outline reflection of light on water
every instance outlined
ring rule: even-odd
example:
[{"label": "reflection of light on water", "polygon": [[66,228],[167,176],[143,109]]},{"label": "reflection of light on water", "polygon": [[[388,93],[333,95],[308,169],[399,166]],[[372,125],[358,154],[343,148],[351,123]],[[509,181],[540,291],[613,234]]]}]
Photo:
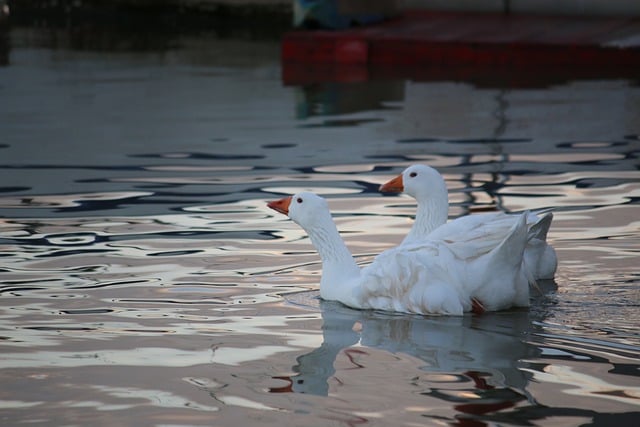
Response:
[{"label": "reflection of light on water", "polygon": [[590,162],[623,159],[624,155],[621,153],[604,153],[600,151],[599,152],[589,153],[577,153],[573,152],[569,153],[551,153],[542,157],[540,155],[532,154],[528,155],[524,154],[515,154],[510,156],[510,161],[515,162],[528,162],[551,163],[557,162],[562,163]]},{"label": "reflection of light on water", "polygon": [[15,400],[0,400],[0,409],[8,409],[27,408],[39,405],[45,402],[39,401],[27,402]]},{"label": "reflection of light on water", "polygon": [[314,171],[322,173],[361,173],[370,172],[374,169],[375,165],[361,164],[359,165],[326,165],[322,166],[314,167]]},{"label": "reflection of light on water", "polygon": [[63,368],[87,366],[147,366],[184,367],[211,363],[212,354],[210,349],[190,351],[172,348],[144,347],[125,350],[65,351],[40,351],[25,353],[12,353],[10,358],[4,358],[0,364],[3,369],[10,368],[25,368],[50,367]]},{"label": "reflection of light on water", "polygon": [[[141,399],[145,404],[167,408],[182,408],[203,411],[218,411],[219,407],[205,405],[192,401],[164,390],[157,390],[128,387],[129,388],[98,385],[90,387],[96,390],[103,392],[110,396],[130,402],[134,399]],[[99,410],[120,410],[130,408],[137,405],[133,403],[127,404],[107,404],[100,402],[96,402],[94,406]],[[77,401],[75,402],[63,402],[71,406],[90,404],[91,402]]]},{"label": "reflection of light on water", "polygon": [[334,186],[321,187],[317,186],[299,186],[295,187],[269,187],[263,188],[263,191],[279,194],[288,195],[292,195],[297,193],[306,191],[313,192],[317,194],[325,196],[331,194],[356,194],[361,192],[361,189],[357,188],[353,189],[345,188],[337,188]]},{"label": "reflection of light on water", "polygon": [[96,239],[96,235],[92,233],[71,233],[67,234],[63,234],[51,235],[46,238],[51,244],[56,245],[85,245],[94,243]]},{"label": "reflection of light on water", "polygon": [[526,369],[522,369],[533,374],[534,378],[542,383],[549,383],[566,385],[562,392],[570,395],[613,400],[633,405],[640,405],[640,387],[627,385],[622,386],[609,383],[599,378],[580,372],[576,372],[574,368],[560,363],[555,363],[545,367],[543,371],[537,371]]},{"label": "reflection of light on water", "polygon": [[128,403],[126,404],[106,404],[103,402],[98,401],[76,400],[71,401],[63,401],[59,403],[68,408],[93,408],[100,411],[112,411],[125,410],[130,409],[136,406],[136,405]]},{"label": "reflection of light on water", "polygon": [[[640,186],[635,183],[622,183],[618,185],[611,185],[604,188],[578,188],[573,184],[561,185],[545,188],[532,188],[512,186],[500,191],[500,193],[509,194],[509,208],[517,210],[534,210],[542,208],[561,208],[565,207],[580,208],[587,208],[620,205],[626,203],[632,198],[640,197]],[[539,199],[526,196],[519,196],[518,194],[528,194],[531,190],[544,197]]]},{"label": "reflection of light on water", "polygon": [[247,166],[224,166],[216,165],[206,166],[202,165],[198,166],[188,165],[155,165],[153,166],[145,166],[144,169],[151,171],[187,172],[244,172],[252,170],[254,168]]},{"label": "reflection of light on water", "polygon": [[50,195],[39,195],[19,197],[14,197],[8,196],[0,197],[0,208],[48,208],[52,207],[61,208],[65,208],[78,207],[84,202],[124,201],[128,199],[137,198],[154,195],[150,192],[110,192],[108,193],[92,193],[72,194]]},{"label": "reflection of light on water", "polygon": [[219,396],[215,398],[226,405],[242,407],[247,408],[261,410],[277,411],[282,409],[271,407],[261,403],[240,396],[224,395]]},{"label": "reflection of light on water", "polygon": [[472,399],[470,400],[476,399],[480,399],[481,397],[478,393],[462,390],[464,391],[460,391],[452,392],[451,395],[457,397],[455,398],[464,399]]},{"label": "reflection of light on water", "polygon": [[249,348],[225,347],[216,348],[214,354],[212,362],[226,365],[237,366],[248,361],[263,360],[283,352],[292,351],[292,348],[281,346],[270,346],[258,346]]},{"label": "reflection of light on water", "polygon": [[567,357],[572,358],[578,360],[589,360],[592,358],[585,356],[579,355],[573,354],[573,353],[556,348],[544,347],[540,347],[542,356],[552,356]]},{"label": "reflection of light on water", "polygon": [[[108,341],[118,337],[156,337],[160,336],[185,337],[193,335],[215,337],[252,336],[271,337],[275,340],[280,340],[289,347],[279,346],[290,351],[296,348],[310,348],[316,346],[320,338],[319,334],[304,328],[303,323],[320,318],[318,313],[305,313],[304,315],[264,316],[231,315],[236,311],[232,308],[224,308],[224,313],[218,316],[190,314],[193,309],[170,303],[167,308],[118,309],[104,315],[105,319],[121,318],[137,320],[135,322],[97,321],[94,316],[89,316],[90,322],[81,322],[85,315],[74,315],[66,317],[57,317],[55,322],[44,318],[47,307],[43,305],[36,309],[43,317],[42,321],[33,320],[19,328],[3,331],[4,343],[13,347],[32,348],[39,346],[61,346],[65,339]],[[217,350],[222,354],[222,364],[234,360],[235,349],[229,356],[227,346],[217,346]],[[262,350],[252,347],[237,349],[239,360],[249,354],[257,354]],[[15,310],[16,315],[27,315],[36,310],[35,305],[28,307],[21,307]],[[53,310],[49,309],[51,315],[60,314]],[[115,354],[121,360],[123,355]],[[236,309],[241,312],[247,309]],[[92,357],[97,354],[89,353]]]}]

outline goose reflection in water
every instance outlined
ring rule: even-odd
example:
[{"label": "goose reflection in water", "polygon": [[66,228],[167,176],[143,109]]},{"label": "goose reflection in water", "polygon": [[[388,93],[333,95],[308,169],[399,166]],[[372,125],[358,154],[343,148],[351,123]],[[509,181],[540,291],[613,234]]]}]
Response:
[{"label": "goose reflection in water", "polygon": [[[411,394],[425,396],[425,401],[436,399],[457,410],[456,419],[460,422],[469,417],[476,417],[514,407],[519,404],[536,405],[526,389],[531,374],[523,369],[527,365],[524,360],[538,358],[542,351],[527,341],[533,327],[532,318],[539,316],[531,311],[514,311],[494,313],[471,317],[430,317],[388,314],[379,312],[351,310],[337,303],[321,301],[323,343],[319,347],[297,358],[297,364],[291,368],[295,375],[274,377],[285,382],[283,386],[270,388],[271,393],[303,393],[322,396],[345,394],[344,387],[357,382],[354,370],[369,371],[364,383],[356,384],[367,389],[358,391],[374,395],[382,389],[395,386],[381,381],[380,365],[373,367],[372,353],[380,352],[412,360],[418,368],[405,386],[417,391]],[[401,382],[405,372],[395,372],[393,362],[381,367]],[[407,404],[399,401],[398,405]]]}]

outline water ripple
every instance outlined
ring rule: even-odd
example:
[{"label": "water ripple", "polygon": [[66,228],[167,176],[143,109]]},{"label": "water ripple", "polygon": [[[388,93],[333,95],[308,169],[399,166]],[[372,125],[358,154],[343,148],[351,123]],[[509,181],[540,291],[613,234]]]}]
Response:
[{"label": "water ripple", "polygon": [[[54,51],[26,48],[29,33],[14,29],[10,63],[0,73],[17,84],[3,85],[0,205],[0,374],[5,394],[0,403],[5,424],[93,424],[232,425],[241,419],[245,425],[376,424],[526,425],[621,424],[638,419],[640,350],[638,257],[640,246],[637,104],[639,89],[627,80],[563,81],[550,88],[475,87],[472,82],[428,81],[386,81],[373,73],[371,82],[283,87],[278,62],[256,56],[256,42],[208,40],[206,34],[177,40],[180,49],[131,55],[68,49]],[[359,265],[366,265],[380,252],[399,243],[410,228],[416,207],[411,197],[378,194],[378,186],[417,161],[431,164],[443,173],[450,191],[450,218],[482,211],[514,212],[552,208],[555,216],[549,237],[561,260],[556,279],[533,296],[530,309],[456,318],[415,316],[354,310],[318,300],[321,263],[306,234],[289,219],[266,208],[265,201],[302,190],[313,190],[327,197],[337,225]],[[225,61],[243,51],[252,66],[232,66]],[[267,47],[269,58],[277,57],[278,45]]]}]

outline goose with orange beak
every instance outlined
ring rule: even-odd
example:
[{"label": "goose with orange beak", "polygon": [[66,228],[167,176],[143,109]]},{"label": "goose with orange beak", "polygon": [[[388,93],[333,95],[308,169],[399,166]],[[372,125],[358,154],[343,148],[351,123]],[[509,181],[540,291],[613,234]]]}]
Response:
[{"label": "goose with orange beak", "polygon": [[[417,200],[417,210],[414,224],[401,244],[414,244],[427,239],[449,239],[460,240],[467,235],[468,245],[496,245],[500,243],[519,219],[520,214],[493,213],[470,215],[458,218],[447,223],[449,206],[448,193],[445,181],[441,174],[432,167],[420,164],[409,166],[399,175],[380,186],[379,191],[390,193],[404,193]],[[527,240],[524,257],[524,267],[534,280],[550,279],[554,277],[557,266],[557,257],[554,248],[546,242],[547,235],[553,216],[551,212],[526,212]]]},{"label": "goose with orange beak", "polygon": [[320,295],[322,299],[337,301],[355,309],[374,309],[398,312],[439,315],[461,315],[467,312],[476,312],[500,310],[529,304],[528,279],[520,267],[521,261],[514,259],[513,255],[518,253],[522,255],[526,241],[526,230],[525,217],[521,215],[521,221],[513,226],[511,231],[500,244],[488,250],[482,247],[470,250],[459,242],[431,239],[412,245],[404,245],[382,252],[367,266],[360,268],[340,236],[325,199],[313,193],[302,192],[267,204],[269,208],[286,215],[305,230],[322,260],[322,275],[320,283]]}]

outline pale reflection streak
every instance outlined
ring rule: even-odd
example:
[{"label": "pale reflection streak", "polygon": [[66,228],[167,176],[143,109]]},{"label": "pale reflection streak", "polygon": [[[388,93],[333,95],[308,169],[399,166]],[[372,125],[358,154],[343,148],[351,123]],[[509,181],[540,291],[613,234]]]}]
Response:
[{"label": "pale reflection streak", "polygon": [[[238,231],[238,223],[228,223],[219,206],[211,211],[217,215],[190,214],[129,217],[98,217],[61,219],[53,218],[26,220],[22,219],[4,220],[0,222],[0,238],[13,239],[19,239],[26,242],[33,240],[45,238],[54,238],[75,237],[80,229],[84,236],[94,235],[115,238],[119,237],[153,235],[164,233],[168,235],[183,233],[201,233],[221,231]],[[233,211],[233,216],[238,222],[249,221],[256,224],[248,230],[264,230],[258,227],[264,222],[264,212],[253,212],[258,206],[262,209],[262,203],[255,202],[255,205],[247,204],[243,205],[231,204],[225,207],[226,211]],[[84,242],[62,241],[58,243],[79,244]]]},{"label": "pale reflection streak", "polygon": [[[639,181],[638,172],[633,170],[588,170],[586,171],[576,171],[557,173],[551,173],[543,174],[539,173],[533,176],[525,175],[510,175],[509,181],[513,186],[526,185],[558,185],[570,183],[587,182],[594,180],[601,179],[620,180],[618,181],[630,182]],[[530,195],[535,196],[536,192]]]},{"label": "pale reflection streak", "polygon": [[122,350],[109,349],[86,351],[35,351],[24,353],[9,353],[0,366],[4,369],[49,367],[47,368],[64,368],[88,366],[142,366],[185,367],[203,364],[210,364],[212,360],[212,353],[210,349],[194,350],[185,350],[174,348],[145,347]]},{"label": "pale reflection streak", "polygon": [[[88,351],[34,351],[26,353],[12,353],[6,354],[0,366],[4,369],[31,368],[72,368],[98,366],[107,366],[174,367],[187,367],[199,365],[218,365],[235,366],[254,361],[267,359],[281,353],[291,352],[299,349],[295,347],[272,345],[259,345],[252,347],[219,346],[212,349],[188,350],[173,348],[145,347],[129,349],[99,349]],[[304,341],[309,342],[308,337]]]},{"label": "pale reflection streak", "polygon": [[111,192],[107,193],[89,193],[50,195],[34,195],[18,197],[14,197],[6,196],[0,197],[0,208],[49,208],[53,207],[58,208],[67,208],[78,207],[84,202],[107,201],[121,201],[153,195],[155,193],[147,192]]},{"label": "pale reflection streak", "polygon": [[0,409],[9,409],[28,408],[40,405],[45,402],[39,401],[27,402],[23,401],[13,400],[6,400],[0,399]]},{"label": "pale reflection streak", "polygon": [[220,395],[215,398],[224,404],[230,406],[235,406],[259,410],[276,411],[283,411],[283,409],[271,407],[259,402],[254,401],[241,396],[225,395]]},{"label": "pale reflection streak", "polygon": [[562,392],[566,394],[584,397],[611,400],[632,405],[640,405],[640,387],[631,385],[619,385],[610,383],[594,376],[576,371],[576,368],[560,363],[548,364],[542,371],[524,369],[532,374],[534,379],[541,383],[563,385]]},{"label": "pale reflection streak", "polygon": [[[91,316],[91,321],[82,322],[82,315],[68,315],[62,318],[58,310],[43,304],[39,306],[32,305],[5,311],[13,314],[2,316],[3,324],[10,319],[23,323],[19,328],[2,328],[4,343],[16,348],[31,348],[62,345],[61,337],[85,340],[108,342],[116,337],[197,336],[214,338],[252,336],[259,336],[281,344],[271,349],[278,352],[298,348],[308,348],[317,344],[319,335],[302,327],[305,323],[319,317],[317,313],[255,316],[246,315],[234,315],[234,309],[195,310],[175,304],[162,309],[156,304],[149,308],[126,309],[116,308],[101,315],[97,314]],[[215,358],[220,358],[221,363],[235,363],[253,352],[258,352],[258,346],[230,349],[229,345],[217,344]],[[131,319],[136,322],[113,321],[114,318]],[[30,316],[30,320],[20,320],[24,316]],[[6,358],[22,358],[7,354]],[[262,349],[269,352],[271,347],[267,346]],[[39,317],[34,317],[33,313],[38,313]]]},{"label": "pale reflection streak", "polygon": [[195,410],[200,411],[219,411],[218,407],[198,403],[164,390],[145,389],[133,387],[117,387],[101,385],[92,385],[90,388],[106,394],[112,398],[121,399],[129,403],[115,404],[107,404],[103,402],[83,401],[75,401],[61,402],[62,405],[71,407],[78,406],[93,406],[97,410],[103,411],[114,410],[123,410],[142,405],[156,406],[166,408],[178,408]]},{"label": "pale reflection streak", "polygon": [[595,207],[620,205],[626,203],[632,198],[636,198],[640,196],[640,184],[634,183],[623,183],[625,184],[613,185],[602,188],[578,188],[574,184],[562,185],[555,185],[546,191],[538,189],[538,193],[544,195],[544,199],[540,200],[525,196],[519,196],[518,194],[526,193],[528,188],[512,186],[498,192],[501,193],[509,193],[509,205],[518,210],[533,210],[550,207],[561,207],[565,209],[569,208],[575,210]]},{"label": "pale reflection streak", "polygon": [[[322,174],[306,174],[298,173],[289,176],[268,174],[262,175],[258,172],[254,171],[246,174],[241,174],[235,173],[221,177],[219,173],[214,176],[183,176],[183,175],[156,177],[149,176],[139,177],[126,177],[110,178],[109,181],[116,182],[147,183],[152,183],[156,184],[160,183],[185,185],[189,184],[196,185],[253,185],[260,184],[260,188],[264,191],[268,191],[264,187],[269,188],[268,184],[288,182],[294,182],[297,184],[308,181],[310,185],[316,185],[320,182],[326,182],[328,186],[333,183],[331,187],[336,188],[335,183],[343,183],[347,182],[344,174],[321,173]],[[175,170],[177,166],[166,170]]]}]

